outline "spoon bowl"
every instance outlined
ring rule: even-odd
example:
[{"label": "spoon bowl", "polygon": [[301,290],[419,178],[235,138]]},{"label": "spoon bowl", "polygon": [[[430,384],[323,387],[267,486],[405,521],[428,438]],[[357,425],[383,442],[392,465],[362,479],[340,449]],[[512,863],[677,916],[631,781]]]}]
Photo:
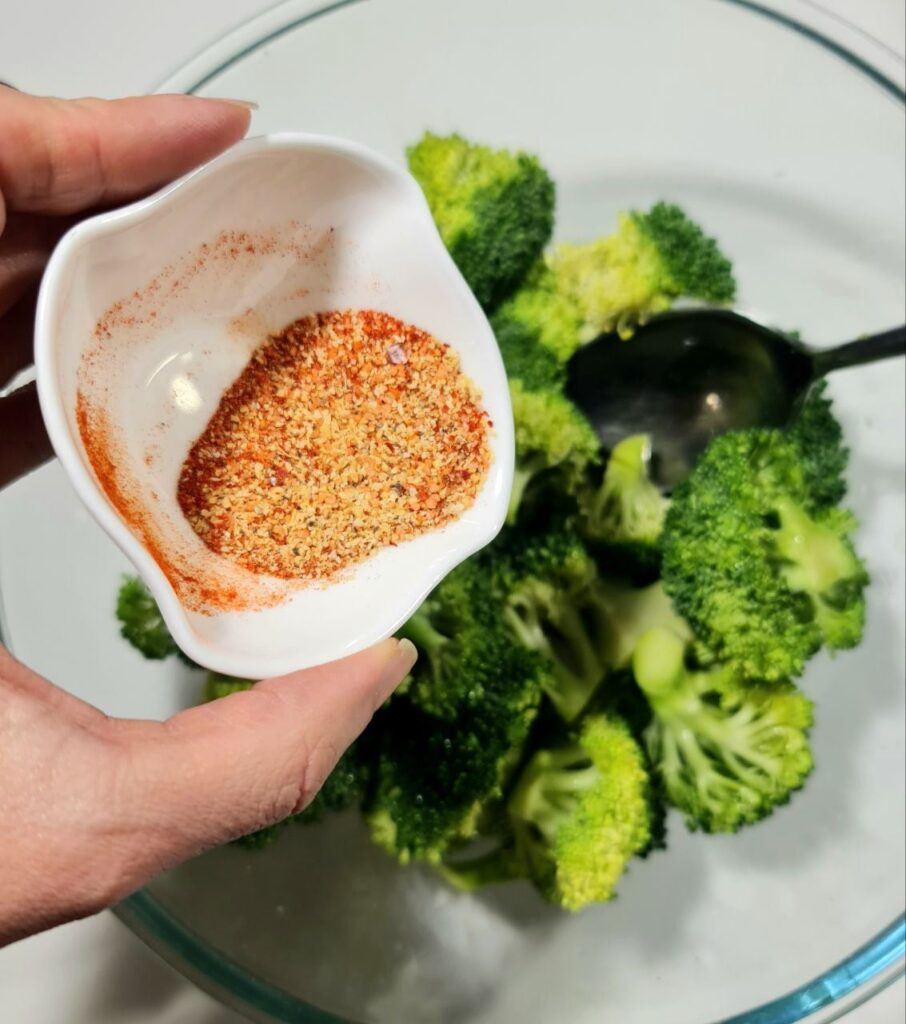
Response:
[{"label": "spoon bowl", "polygon": [[[494,537],[505,517],[513,464],[512,417],[503,365],[487,320],[442,244],[419,186],[402,168],[356,144],[323,137],[284,133],[247,141],[151,199],[82,223],[66,236],[52,257],[43,282],[36,324],[36,366],[42,411],[54,449],[84,504],[128,556],[150,589],[178,646],[196,662],[227,675],[260,678],[334,660],[390,636],[448,571]],[[300,587],[297,582],[257,576],[215,554],[196,535],[178,507],[176,492],[182,464],[228,388],[266,336],[311,313],[350,308],[376,309],[418,326],[450,345],[481,392],[484,407],[493,422],[490,470],[473,506],[448,526],[377,554],[328,586]],[[228,606],[199,606],[199,590],[237,595]],[[86,444],[84,425],[90,419],[103,451]]]},{"label": "spoon bowl", "polygon": [[652,478],[667,491],[687,477],[698,456],[717,434],[757,426],[782,426],[788,422],[812,383],[828,372],[906,352],[903,328],[826,351],[812,351],[791,337],[769,329],[731,310],[693,309],[663,314],[639,329],[628,343],[606,334],[578,351],[570,361],[567,391],[593,424],[604,448],[609,450],[628,435],[646,433],[652,435]]}]

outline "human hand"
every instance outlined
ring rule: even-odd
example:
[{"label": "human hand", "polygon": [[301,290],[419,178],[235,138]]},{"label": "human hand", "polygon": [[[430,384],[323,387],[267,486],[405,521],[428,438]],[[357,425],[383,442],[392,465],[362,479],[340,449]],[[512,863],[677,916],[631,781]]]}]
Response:
[{"label": "human hand", "polygon": [[[109,102],[93,99],[70,101],[32,97],[0,84],[0,393],[16,372],[32,362],[34,312],[38,283],[48,258],[58,239],[81,215],[147,194],[221,152],[246,134],[250,116],[248,105],[183,96],[153,96]],[[0,399],[0,487],[53,456],[41,418],[33,385]]]},{"label": "human hand", "polygon": [[[343,752],[407,673],[416,658],[413,646],[392,640],[340,663],[258,684],[255,688],[179,714],[165,722],[113,720],[38,676],[0,650],[0,944],[107,907],[165,869],[201,851],[271,823],[305,807]],[[163,96],[113,102],[38,100],[0,85],[0,387],[30,361],[36,284],[55,242],[81,213],[141,196],[213,156],[245,134],[250,112],[234,103]],[[52,456],[32,387],[0,400],[0,486]]]},{"label": "human hand", "polygon": [[206,849],[271,824],[305,808],[343,753],[412,667],[417,652],[408,641],[392,640],[335,664],[260,683],[253,688],[182,712],[165,722],[112,719],[36,675],[0,649],[0,945],[112,905],[162,871]]}]

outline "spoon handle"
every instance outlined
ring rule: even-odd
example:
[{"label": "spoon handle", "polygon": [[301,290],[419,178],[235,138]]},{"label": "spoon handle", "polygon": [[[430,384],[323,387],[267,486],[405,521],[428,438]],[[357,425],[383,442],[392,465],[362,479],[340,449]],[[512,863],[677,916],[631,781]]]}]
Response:
[{"label": "spoon handle", "polygon": [[813,364],[815,377],[820,378],[833,371],[873,362],[906,354],[906,326],[902,326],[827,350],[813,353]]}]

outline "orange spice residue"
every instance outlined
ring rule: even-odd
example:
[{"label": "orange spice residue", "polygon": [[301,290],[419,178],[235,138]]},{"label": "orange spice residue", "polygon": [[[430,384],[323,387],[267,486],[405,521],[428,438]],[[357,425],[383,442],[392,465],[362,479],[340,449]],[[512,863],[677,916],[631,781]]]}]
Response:
[{"label": "orange spice residue", "polygon": [[325,581],[388,546],[396,545],[456,520],[473,504],[490,466],[489,420],[453,352],[429,333],[373,310],[323,313],[301,319],[266,341],[255,353],[245,370],[228,390],[204,432],[192,448],[182,470],[178,490],[179,505],[196,532],[212,550],[256,574],[306,581]]},{"label": "orange spice residue", "polygon": [[[105,413],[98,409],[91,409],[83,393],[78,392],[76,404],[76,419],[83,445],[99,482],[111,503],[161,569],[171,584],[189,605],[203,611],[228,610],[244,603],[238,589],[234,584],[212,577],[204,578],[192,573],[179,557],[169,552],[152,517],[141,500],[134,495],[135,489],[119,466],[112,432]],[[262,607],[274,601],[263,595],[256,595],[256,603]]]}]

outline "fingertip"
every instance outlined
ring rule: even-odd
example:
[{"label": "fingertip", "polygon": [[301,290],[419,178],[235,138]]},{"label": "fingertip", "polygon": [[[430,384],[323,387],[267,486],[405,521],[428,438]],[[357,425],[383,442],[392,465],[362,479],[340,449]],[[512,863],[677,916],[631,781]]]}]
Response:
[{"label": "fingertip", "polygon": [[379,699],[375,707],[380,706],[398,687],[410,673],[418,658],[418,652],[414,644],[408,639],[391,638],[381,644],[378,649],[382,653],[384,660],[380,673],[377,689]]},{"label": "fingertip", "polygon": [[410,641],[389,638],[356,654],[337,661],[261,682],[255,689],[279,689],[297,691],[309,697],[314,694],[321,694],[332,701],[357,702],[371,702],[373,710],[380,706],[409,674],[417,658],[417,650]]},{"label": "fingertip", "polygon": [[251,122],[252,111],[257,109],[257,105],[251,101],[214,97],[206,97],[184,94],[161,94],[158,98],[177,108],[179,112],[191,111],[197,127],[223,139],[223,145],[229,145],[243,138],[247,132]]},{"label": "fingertip", "polygon": [[398,649],[401,657],[408,662],[406,670],[407,675],[417,662],[419,654],[415,645],[407,638],[397,639]]}]

